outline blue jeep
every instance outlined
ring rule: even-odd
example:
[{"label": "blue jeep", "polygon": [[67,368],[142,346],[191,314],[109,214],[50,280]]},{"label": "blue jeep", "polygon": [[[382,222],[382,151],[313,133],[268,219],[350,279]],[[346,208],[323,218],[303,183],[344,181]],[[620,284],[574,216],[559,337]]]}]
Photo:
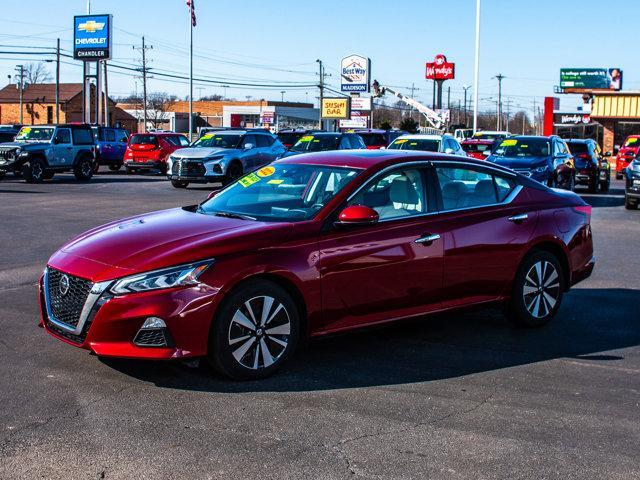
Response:
[{"label": "blue jeep", "polygon": [[126,129],[101,126],[94,126],[92,127],[96,148],[96,161],[95,166],[96,172],[101,165],[108,166],[109,170],[116,171],[122,167],[125,152],[129,137],[129,133]]}]

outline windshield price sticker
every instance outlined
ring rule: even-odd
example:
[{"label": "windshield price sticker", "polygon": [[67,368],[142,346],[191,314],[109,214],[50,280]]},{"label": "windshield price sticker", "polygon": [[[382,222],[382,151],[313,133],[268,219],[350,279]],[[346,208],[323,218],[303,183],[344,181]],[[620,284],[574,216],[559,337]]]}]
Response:
[{"label": "windshield price sticker", "polygon": [[311,142],[309,141],[313,140],[313,136],[302,136],[299,141],[302,142]]},{"label": "windshield price sticker", "polygon": [[201,140],[207,140],[213,138],[213,134],[204,134],[201,138]]},{"label": "windshield price sticker", "polygon": [[257,171],[257,175],[260,177],[268,177],[274,174],[275,170],[275,168],[271,166],[267,166],[262,168]]},{"label": "windshield price sticker", "polygon": [[407,139],[400,139],[395,141],[396,144],[402,144],[407,142]]},{"label": "windshield price sticker", "polygon": [[267,184],[275,185],[279,185],[283,183],[285,181],[282,179],[274,179],[267,181]]},{"label": "windshield price sticker", "polygon": [[246,188],[260,181],[260,178],[254,173],[252,173],[248,175],[239,180],[239,184]]},{"label": "windshield price sticker", "polygon": [[630,145],[634,144],[638,142],[638,138],[630,138],[627,143],[627,145]]},{"label": "windshield price sticker", "polygon": [[514,146],[517,144],[517,140],[513,139],[506,139],[508,140],[504,140],[500,145],[501,146],[507,147],[508,146]]}]

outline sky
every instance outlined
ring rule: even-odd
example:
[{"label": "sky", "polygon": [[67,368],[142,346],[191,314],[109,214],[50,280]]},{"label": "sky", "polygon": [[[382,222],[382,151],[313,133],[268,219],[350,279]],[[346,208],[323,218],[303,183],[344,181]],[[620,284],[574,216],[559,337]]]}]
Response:
[{"label": "sky", "polygon": [[[222,88],[219,84],[196,82],[193,98],[216,93],[243,100],[249,95],[252,99],[314,101],[318,94],[314,86],[318,79],[316,58],[324,61],[330,88],[339,89],[339,59],[354,52],[372,58],[372,77],[408,95],[413,85],[417,99],[431,105],[432,84],[424,79],[425,63],[441,52],[456,65],[456,79],[444,83],[451,88],[451,104],[463,99],[463,85],[473,85],[475,22],[475,0],[349,0],[196,0],[197,25],[194,30],[194,76],[224,82],[270,84],[275,88],[235,87]],[[637,28],[616,28],[615,18],[640,18],[640,0],[610,0],[605,9],[601,0],[482,0],[479,93],[481,110],[496,110],[497,74],[503,74],[503,108],[532,110],[534,99],[539,105],[544,96],[552,95],[562,67],[621,67],[624,72],[624,89],[640,90],[640,63],[636,61],[638,40]],[[148,82],[148,92],[167,92],[184,98],[188,93],[187,81],[153,76],[153,71],[187,77],[189,70],[189,12],[184,0],[91,0],[91,13],[113,13],[114,64],[132,68],[139,66],[141,37],[146,36],[152,78]],[[30,0],[27,8],[18,1],[3,1],[0,18],[0,74],[13,75],[15,65],[53,56],[6,52],[41,52],[53,48],[58,37],[64,50],[71,52],[73,15],[86,13],[88,0]],[[109,72],[109,96],[123,96],[142,89],[136,72],[113,68]],[[61,82],[81,82],[81,63],[66,58],[61,67]],[[561,109],[569,110],[582,102],[577,95],[561,95]],[[47,64],[53,74],[53,63]]]}]

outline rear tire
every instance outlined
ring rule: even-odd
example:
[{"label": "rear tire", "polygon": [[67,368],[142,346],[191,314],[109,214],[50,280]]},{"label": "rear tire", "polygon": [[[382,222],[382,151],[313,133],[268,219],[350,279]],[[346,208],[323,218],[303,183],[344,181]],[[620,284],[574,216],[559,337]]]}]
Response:
[{"label": "rear tire", "polygon": [[80,181],[86,181],[91,179],[94,173],[95,164],[92,158],[88,156],[84,156],[77,162],[73,169],[73,172],[76,179]]},{"label": "rear tire", "polygon": [[108,166],[108,169],[113,172],[116,172],[120,170],[122,166],[121,164],[113,165],[113,164]]},{"label": "rear tire", "polygon": [[27,183],[41,183],[45,178],[46,163],[42,159],[38,158],[34,158],[25,163],[22,168],[22,175]]},{"label": "rear tire", "polygon": [[257,280],[245,284],[228,295],[223,301],[214,319],[211,327],[209,340],[208,359],[213,368],[225,376],[238,380],[254,380],[264,378],[272,374],[282,366],[294,352],[298,341],[300,321],[299,314],[295,303],[291,297],[282,287],[269,281]]},{"label": "rear tire", "polygon": [[623,177],[622,173],[616,172],[615,178],[618,180],[621,180]]},{"label": "rear tire", "polygon": [[564,275],[558,259],[552,254],[546,251],[534,251],[525,257],[517,271],[506,313],[507,318],[518,326],[529,328],[535,328],[543,326],[553,318],[559,309],[563,295],[564,283]]},{"label": "rear tire", "polygon": [[189,182],[177,180],[171,180],[171,185],[175,188],[181,189],[185,189],[188,187],[189,183]]},{"label": "rear tire", "polygon": [[46,180],[50,180],[50,179],[54,178],[55,172],[52,170],[45,170],[44,179]]},{"label": "rear tire", "polygon": [[635,201],[630,199],[627,197],[625,197],[625,209],[630,210],[636,210],[638,207],[638,202],[636,199]]},{"label": "rear tire", "polygon": [[590,193],[594,193],[594,194],[598,192],[599,182],[599,181],[596,175],[593,180],[589,182],[588,188],[588,192]]},{"label": "rear tire", "polygon": [[127,175],[133,175],[137,172],[134,171],[136,170],[129,167],[125,167],[125,171]]},{"label": "rear tire", "polygon": [[603,193],[608,193],[610,189],[610,175],[611,174],[607,173],[606,180],[600,182],[600,191]]}]

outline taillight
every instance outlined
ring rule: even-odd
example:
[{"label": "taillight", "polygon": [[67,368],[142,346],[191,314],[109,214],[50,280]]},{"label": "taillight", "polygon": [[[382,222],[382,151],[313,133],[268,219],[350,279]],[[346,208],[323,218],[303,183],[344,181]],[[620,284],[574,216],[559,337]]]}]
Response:
[{"label": "taillight", "polygon": [[592,206],[590,205],[584,205],[582,206],[577,206],[573,207],[574,211],[583,215],[585,215],[586,219],[586,223],[590,223],[590,221],[592,210]]},{"label": "taillight", "polygon": [[576,155],[580,158],[587,159],[589,158],[589,155],[586,153],[580,153]]}]

